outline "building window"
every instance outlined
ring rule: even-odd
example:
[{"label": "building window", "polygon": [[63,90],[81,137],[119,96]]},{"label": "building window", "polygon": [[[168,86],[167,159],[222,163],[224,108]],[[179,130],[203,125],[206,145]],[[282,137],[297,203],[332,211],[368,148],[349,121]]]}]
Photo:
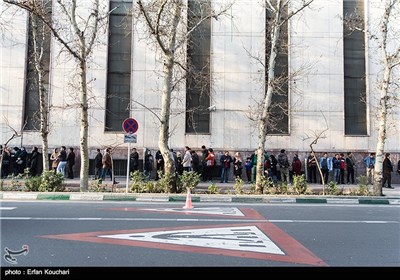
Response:
[{"label": "building window", "polygon": [[190,30],[201,21],[202,21],[189,36],[187,50],[187,61],[188,69],[186,85],[186,124],[185,129],[186,133],[210,133],[210,112],[208,109],[210,106],[210,51],[211,29],[211,18],[203,20],[207,16],[211,14],[211,5],[210,0],[195,1],[188,0],[188,30]]},{"label": "building window", "polygon": [[131,72],[131,52],[132,30],[132,19],[131,14],[132,0],[110,0],[109,32],[108,53],[107,83],[106,104],[106,124],[105,131],[122,131],[122,124],[125,119],[129,117],[130,107]]},{"label": "building window", "polygon": [[[39,88],[39,77],[34,56],[35,54],[34,42],[36,41],[37,50],[38,54],[42,53],[41,58],[41,67],[43,71],[42,82],[43,86],[47,91],[49,88],[49,77],[50,57],[51,33],[48,27],[38,18],[32,14],[30,14],[28,22],[28,39],[26,69],[25,98],[24,109],[24,117],[23,130],[39,131],[40,127],[40,111]],[[48,16],[51,18],[52,8],[52,0],[43,0],[41,3],[46,11]],[[33,27],[33,21],[36,26],[34,31]],[[36,36],[33,35],[35,30]]]},{"label": "building window", "polygon": [[[272,135],[284,135],[289,133],[289,109],[288,66],[288,24],[287,22],[282,25],[280,33],[280,38],[277,45],[278,54],[276,58],[274,86],[274,90],[269,111],[269,118],[267,128],[267,134]],[[274,14],[267,9],[266,14],[266,68],[268,64],[271,48],[271,29],[273,28]],[[287,16],[287,5],[285,5],[282,12],[282,16]],[[268,81],[268,68],[266,69],[266,86]]]},{"label": "building window", "polygon": [[[366,95],[365,41],[364,33],[358,29],[354,30],[344,23],[343,29],[344,35],[344,40],[343,44],[344,48],[344,96],[345,118],[345,135],[367,135],[367,118]],[[364,13],[364,0],[344,0],[343,5],[343,12],[345,19],[352,15],[357,15],[357,24],[363,29],[365,24]]]}]

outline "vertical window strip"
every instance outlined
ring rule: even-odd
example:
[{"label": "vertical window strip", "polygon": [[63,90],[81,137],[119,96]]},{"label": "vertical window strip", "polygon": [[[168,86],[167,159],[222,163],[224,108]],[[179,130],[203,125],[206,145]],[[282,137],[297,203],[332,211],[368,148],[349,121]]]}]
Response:
[{"label": "vertical window strip", "polygon": [[193,31],[189,37],[187,49],[187,63],[189,71],[187,74],[186,89],[186,124],[185,129],[186,133],[210,133],[210,112],[208,109],[210,106],[210,65],[211,38],[211,19],[204,20],[204,17],[211,13],[211,0],[188,0],[188,31],[202,20],[201,24]]},{"label": "vertical window strip", "polygon": [[[365,38],[364,33],[360,30],[350,30],[345,23],[343,27],[344,65],[344,97],[345,131],[345,135],[349,136],[358,135],[367,135],[367,118],[366,95],[366,79],[365,56]],[[363,28],[365,23],[364,14],[364,0],[343,0],[343,13],[345,18],[356,14],[358,24]]]},{"label": "vertical window strip", "polygon": [[105,131],[122,131],[122,124],[125,119],[129,117],[130,113],[131,67],[132,28],[132,18],[130,13],[132,6],[132,0],[110,0],[110,8],[109,29],[108,56],[107,81],[105,125]]},{"label": "vertical window strip", "polygon": [[[40,127],[40,110],[38,73],[36,67],[34,55],[35,50],[34,49],[33,29],[31,17],[29,17],[28,26],[28,42],[27,51],[26,70],[25,93],[23,130],[30,131],[39,131]],[[44,71],[43,82],[45,88],[49,90],[49,77],[50,57],[51,37],[51,33],[39,18],[35,19],[37,26],[36,28],[37,32],[36,41],[37,39],[37,45],[43,47],[42,66]],[[42,0],[42,4],[51,18],[52,11],[52,0]],[[42,36],[43,27],[46,30],[44,36]]]}]

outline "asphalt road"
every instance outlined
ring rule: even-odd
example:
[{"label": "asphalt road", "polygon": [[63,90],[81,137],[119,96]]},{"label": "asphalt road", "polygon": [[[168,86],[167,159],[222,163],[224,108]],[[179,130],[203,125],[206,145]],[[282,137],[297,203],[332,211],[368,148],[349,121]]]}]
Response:
[{"label": "asphalt road", "polygon": [[38,268],[43,274],[43,268],[106,267],[224,267],[370,267],[400,267],[400,207],[396,205],[346,205],[284,204],[210,204],[204,203],[191,209],[183,209],[181,203],[94,202],[2,201],[1,206],[1,263],[3,277],[6,270],[21,268],[20,273],[27,273],[26,268]]}]

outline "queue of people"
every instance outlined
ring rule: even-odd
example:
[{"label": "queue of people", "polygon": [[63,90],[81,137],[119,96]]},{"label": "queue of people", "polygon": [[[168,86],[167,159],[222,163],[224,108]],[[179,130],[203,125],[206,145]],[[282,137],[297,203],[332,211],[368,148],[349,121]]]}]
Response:
[{"label": "queue of people", "polygon": [[[376,160],[374,153],[370,153],[360,160],[356,160],[352,152],[342,153],[336,153],[330,157],[326,151],[319,157],[312,152],[302,161],[298,154],[294,154],[290,161],[285,149],[281,149],[276,156],[264,151],[263,172],[271,181],[291,183],[294,177],[304,174],[308,183],[322,183],[323,177],[325,183],[334,182],[338,184],[355,184],[356,173],[360,173],[360,164],[364,166],[366,175],[371,185],[374,176]],[[203,182],[211,181],[218,176],[221,183],[227,183],[239,178],[250,183],[255,182],[255,178],[257,158],[257,151],[250,155],[243,157],[240,152],[236,152],[233,157],[228,150],[217,153],[212,148],[208,148],[204,145],[197,151],[185,145],[182,151],[170,150],[175,162],[177,175],[181,175],[185,171],[194,171],[199,173]],[[2,155],[2,162],[1,177],[5,178],[11,175],[16,176],[28,170],[30,176],[41,175],[41,155],[37,147],[33,147],[29,154],[24,147],[4,148],[0,146],[0,155]],[[159,172],[163,172],[165,161],[160,149],[153,154],[151,150],[145,149],[144,153],[143,166],[140,165],[140,157],[136,148],[132,148],[129,161],[131,173],[140,170],[149,179],[159,180]],[[68,149],[64,146],[55,148],[50,156],[50,169],[57,173],[61,173],[66,178],[73,179],[76,156],[73,147]],[[117,183],[113,177],[112,150],[108,147],[102,153],[100,149],[96,149],[96,154],[94,158],[94,178],[104,180],[109,176],[113,183]],[[400,176],[400,159],[395,165],[391,160],[389,152],[384,154],[382,165],[382,187],[392,188],[392,172],[396,171]],[[321,178],[318,168],[318,164],[322,174]],[[220,171],[216,171],[217,166]]]}]

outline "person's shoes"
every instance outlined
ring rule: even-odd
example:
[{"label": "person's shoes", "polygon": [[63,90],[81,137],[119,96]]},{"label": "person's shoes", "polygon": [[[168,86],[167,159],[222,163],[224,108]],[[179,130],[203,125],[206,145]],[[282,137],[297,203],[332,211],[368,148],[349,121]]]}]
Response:
[{"label": "person's shoes", "polygon": [[389,186],[386,188],[393,189],[395,188],[391,186]]}]

